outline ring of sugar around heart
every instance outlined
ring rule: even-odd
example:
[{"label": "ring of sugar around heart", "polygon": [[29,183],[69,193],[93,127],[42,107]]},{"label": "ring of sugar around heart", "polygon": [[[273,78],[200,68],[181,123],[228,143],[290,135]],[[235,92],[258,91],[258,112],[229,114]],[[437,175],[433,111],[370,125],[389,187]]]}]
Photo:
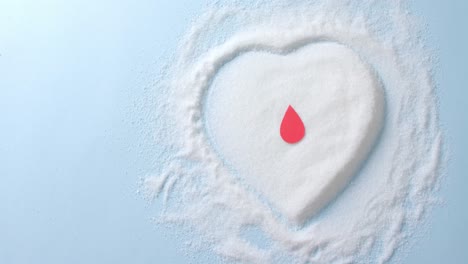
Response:
[{"label": "ring of sugar around heart", "polygon": [[[266,197],[268,201],[292,222],[300,224],[312,216],[331,201],[347,184],[366,158],[375,141],[383,123],[384,102],[383,89],[374,73],[353,50],[336,42],[314,42],[291,52],[280,54],[263,51],[249,51],[237,56],[218,70],[205,99],[205,124],[209,139],[216,151],[230,167],[234,168],[243,179],[256,190]],[[290,104],[294,107],[303,120],[306,127],[306,134],[303,140],[296,144],[288,144],[281,139],[278,129],[285,110]]]},{"label": "ring of sugar around heart", "polygon": [[[151,199],[160,195],[164,209],[156,219],[159,223],[181,226],[197,236],[189,242],[201,243],[228,260],[250,263],[319,263],[376,261],[381,262],[391,261],[396,250],[407,241],[438,199],[438,188],[444,168],[443,132],[440,128],[432,71],[432,62],[413,20],[404,6],[389,1],[375,5],[374,1],[363,2],[367,8],[360,9],[361,3],[351,5],[345,1],[316,1],[304,3],[293,7],[289,11],[279,5],[276,11],[264,7],[253,10],[235,5],[234,9],[213,8],[191,27],[180,43],[151,92],[151,108],[157,111],[148,117],[157,147],[161,152],[156,170],[144,180],[144,188]],[[324,193],[334,194],[337,199],[324,196],[313,197],[311,191],[316,192],[318,185],[304,184],[304,196],[300,196],[300,185],[287,185],[288,181],[327,177],[324,171],[310,169],[315,159],[311,155],[323,155],[329,163],[315,167],[331,169],[338,166],[338,158],[348,161],[343,170],[348,177],[340,176],[346,191],[340,192],[337,187]],[[329,148],[327,152],[318,148],[324,142],[338,142],[329,138],[341,135],[348,136],[358,130],[363,137],[346,146],[360,147],[354,156]],[[289,104],[294,108],[305,128],[305,134],[284,138],[281,128]],[[369,127],[346,125],[348,132],[330,128],[325,141],[318,132],[335,123],[324,120],[340,120],[337,108],[345,109],[342,120],[362,122],[367,116]],[[340,93],[341,100],[331,100],[323,86],[332,87],[334,83],[350,88]],[[382,124],[384,103],[385,107],[385,126],[371,154],[366,153],[366,143],[373,145],[372,137]],[[323,52],[314,54],[337,66],[320,67],[310,59],[320,45]],[[260,61],[271,58],[270,69],[278,69],[261,78]],[[374,88],[375,93],[359,93],[358,99],[349,99],[345,92],[358,91],[362,87]],[[356,109],[346,105],[358,105],[362,102],[365,109],[375,110],[375,115],[356,114]],[[327,105],[327,115],[312,115],[313,110]],[[312,85],[311,74],[323,70],[324,74]],[[286,217],[297,223],[308,221],[300,226],[290,226]],[[320,92],[322,101],[311,99],[311,94]],[[273,145],[253,148],[263,140]],[[280,173],[263,164],[262,159],[276,167]],[[361,99],[363,94],[374,96],[377,100]],[[246,81],[250,79],[260,81],[255,86]],[[290,89],[282,94],[278,87],[282,80],[282,89]],[[332,77],[345,77],[348,72],[347,82]],[[332,53],[332,47],[318,44],[336,44]],[[283,198],[274,195],[283,190]],[[320,205],[315,210],[307,205]],[[233,87],[241,81],[246,85]],[[285,165],[278,167],[272,160]],[[301,86],[309,82],[308,90]],[[309,168],[310,174],[301,172]],[[327,76],[328,72],[340,73]],[[354,176],[352,183],[345,185]],[[352,78],[360,75],[366,78]]]}]

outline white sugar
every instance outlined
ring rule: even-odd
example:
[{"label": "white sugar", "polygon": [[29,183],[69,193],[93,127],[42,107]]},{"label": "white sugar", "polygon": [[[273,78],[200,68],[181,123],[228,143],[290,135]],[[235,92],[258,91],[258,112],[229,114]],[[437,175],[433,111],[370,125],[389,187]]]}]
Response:
[{"label": "white sugar", "polygon": [[[431,79],[431,64],[418,28],[402,1],[302,1],[278,1],[228,4],[221,2],[209,7],[205,15],[196,20],[182,41],[173,61],[168,62],[170,70],[155,88],[158,94],[156,103],[167,106],[158,111],[158,119],[170,125],[159,128],[172,137],[156,142],[177,150],[167,153],[170,161],[161,164],[162,174],[149,177],[144,187],[150,195],[165,194],[165,208],[158,220],[161,224],[182,224],[201,236],[219,256],[245,263],[305,262],[322,263],[387,262],[414,231],[424,218],[424,214],[437,197],[435,189],[440,177],[442,139],[438,124],[434,86]],[[281,141],[277,130],[287,104],[297,104],[297,111],[303,117],[306,128],[306,138],[292,147]],[[247,227],[254,227],[264,234],[268,247],[259,247],[243,235]],[[323,193],[315,177],[325,180]],[[315,72],[321,72],[317,78],[313,78]],[[292,225],[289,219],[302,225]]]}]

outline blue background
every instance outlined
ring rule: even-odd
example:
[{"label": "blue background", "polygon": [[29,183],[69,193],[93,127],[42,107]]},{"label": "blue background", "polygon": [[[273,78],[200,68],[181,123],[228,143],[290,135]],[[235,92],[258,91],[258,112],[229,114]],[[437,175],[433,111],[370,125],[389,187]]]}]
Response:
[{"label": "blue background", "polygon": [[[150,219],[155,213],[136,192],[140,175],[151,169],[151,163],[144,159],[137,146],[144,144],[145,135],[133,123],[138,118],[135,104],[147,85],[151,83],[160,64],[158,60],[167,50],[172,50],[193,16],[202,9],[201,1],[180,0],[176,2],[156,0],[131,1],[43,0],[0,0],[0,263],[164,263],[213,262],[218,259],[206,253],[182,254],[183,237],[174,237],[172,231],[153,224]],[[468,92],[467,85],[468,37],[466,28],[468,5],[466,1],[429,1],[419,0],[412,3],[413,11],[425,17],[430,34],[429,42],[440,58],[436,74],[439,90],[441,121],[447,132],[451,150],[451,163],[442,190],[446,204],[435,209],[429,221],[431,226],[406,259],[405,263],[468,263],[468,211],[466,190],[468,186],[467,171],[468,125],[466,111]]]}]

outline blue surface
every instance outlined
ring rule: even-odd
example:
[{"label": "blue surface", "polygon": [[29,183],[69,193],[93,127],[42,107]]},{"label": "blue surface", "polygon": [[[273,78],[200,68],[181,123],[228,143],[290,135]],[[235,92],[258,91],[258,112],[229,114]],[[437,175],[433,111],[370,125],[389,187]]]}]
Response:
[{"label": "blue surface", "polygon": [[[201,9],[201,2],[187,0],[171,3],[167,1],[86,1],[0,0],[0,263],[165,263],[212,262],[213,258],[200,254],[185,257],[180,249],[183,238],[174,237],[172,231],[151,224],[150,217],[154,214],[136,193],[139,175],[152,168],[135,146],[144,143],[140,131],[131,125],[133,116],[128,112],[151,79],[152,70],[157,68],[158,58],[173,47],[191,19]],[[466,109],[468,94],[467,84],[468,38],[466,27],[468,4],[462,0],[445,2],[417,0],[413,3],[414,12],[424,16],[428,24],[431,46],[436,48],[440,61],[436,76],[439,87],[441,121],[448,132],[452,153],[452,162],[442,191],[446,200],[446,205],[435,210],[430,220],[431,226],[426,235],[409,254],[406,263],[468,263],[468,218],[466,190],[468,186],[467,170],[468,124]]]}]

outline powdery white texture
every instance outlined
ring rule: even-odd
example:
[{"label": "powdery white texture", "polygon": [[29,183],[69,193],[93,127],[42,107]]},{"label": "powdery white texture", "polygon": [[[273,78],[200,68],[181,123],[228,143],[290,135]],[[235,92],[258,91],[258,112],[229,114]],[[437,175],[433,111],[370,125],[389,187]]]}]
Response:
[{"label": "powdery white texture", "polygon": [[[280,55],[263,52],[249,52],[239,56],[221,69],[211,86],[205,105],[206,125],[219,155],[233,168],[279,209],[291,222],[301,224],[325,205],[341,191],[367,156],[381,127],[384,107],[383,92],[378,80],[364,62],[350,49],[340,44],[331,42],[317,42],[292,53]],[[288,144],[280,138],[279,129],[284,113],[291,104],[299,114],[306,127],[306,135],[298,144]]]},{"label": "powdery white texture", "polygon": [[[420,225],[427,210],[437,199],[435,192],[440,177],[442,138],[438,125],[436,103],[431,76],[431,64],[420,34],[403,1],[341,1],[283,1],[245,3],[237,2],[233,5],[221,2],[213,6],[192,25],[170,65],[170,71],[156,88],[157,93],[171,96],[170,103],[163,100],[159,104],[169,103],[164,111],[158,112],[158,120],[171,120],[173,125],[162,128],[168,136],[159,140],[156,134],[157,144],[168,146],[167,161],[161,161],[162,170],[144,181],[144,187],[150,196],[164,195],[164,209],[156,219],[158,223],[181,226],[202,237],[201,245],[208,245],[224,259],[247,263],[384,263],[389,261],[400,246],[409,240],[416,227]],[[243,53],[257,51],[283,52],[301,48],[319,41],[330,41],[347,46],[361,58],[381,81],[385,94],[386,105],[384,124],[378,143],[350,184],[327,208],[300,227],[289,226],[280,214],[228,169],[223,160],[212,147],[206,132],[203,107],[213,80],[223,66]],[[259,246],[244,236],[245,228],[254,227],[262,231],[269,243],[266,247]]]}]

